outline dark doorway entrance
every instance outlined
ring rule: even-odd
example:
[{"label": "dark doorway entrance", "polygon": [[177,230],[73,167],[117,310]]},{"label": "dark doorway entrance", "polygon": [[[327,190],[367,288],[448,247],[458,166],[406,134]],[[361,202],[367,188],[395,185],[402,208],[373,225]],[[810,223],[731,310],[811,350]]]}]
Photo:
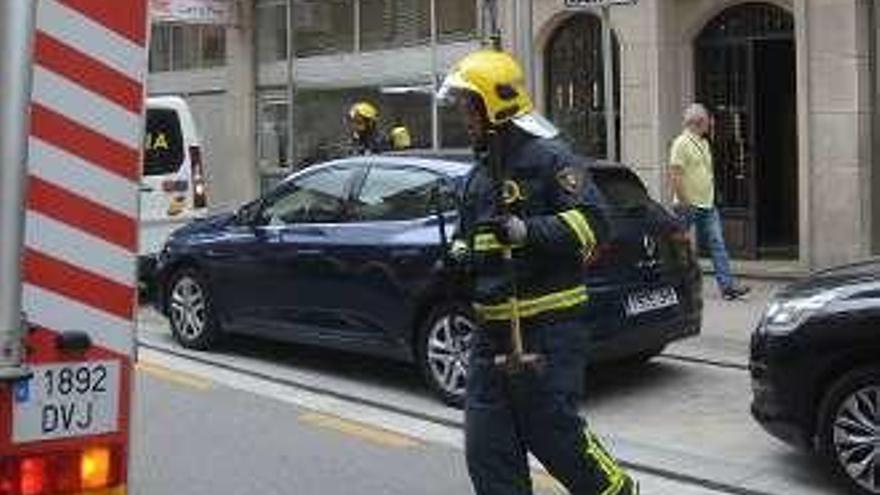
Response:
[{"label": "dark doorway entrance", "polygon": [[798,243],[798,181],[795,55],[792,14],[772,4],[749,2],[726,9],[705,27],[696,41],[695,52],[696,92],[698,101],[706,103],[716,120],[713,138],[717,195],[729,248],[736,256],[746,258],[796,258]]}]

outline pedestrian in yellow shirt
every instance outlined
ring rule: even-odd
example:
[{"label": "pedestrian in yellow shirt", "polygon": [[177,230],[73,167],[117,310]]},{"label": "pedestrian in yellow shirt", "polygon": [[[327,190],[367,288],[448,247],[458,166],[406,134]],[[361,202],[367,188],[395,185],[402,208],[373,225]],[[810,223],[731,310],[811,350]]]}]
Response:
[{"label": "pedestrian in yellow shirt", "polygon": [[675,197],[675,211],[688,228],[695,226],[698,241],[707,246],[711,254],[716,279],[720,292],[725,299],[732,300],[740,298],[750,291],[749,287],[736,284],[731,274],[728,253],[724,242],[720,218],[715,202],[714,192],[715,188],[712,152],[710,144],[706,137],[710,126],[710,115],[703,105],[696,103],[689,106],[684,113],[684,131],[672,143],[669,162],[671,183]]}]

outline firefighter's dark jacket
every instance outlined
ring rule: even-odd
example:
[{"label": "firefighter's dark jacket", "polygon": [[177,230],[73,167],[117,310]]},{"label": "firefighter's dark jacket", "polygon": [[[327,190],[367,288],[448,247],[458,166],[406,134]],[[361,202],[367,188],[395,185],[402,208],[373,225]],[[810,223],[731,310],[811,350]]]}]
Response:
[{"label": "firefighter's dark jacket", "polygon": [[352,134],[352,155],[361,155],[378,154],[390,150],[389,140],[376,128],[371,128],[363,132],[356,132]]},{"label": "firefighter's dark jacket", "polygon": [[[505,197],[510,212],[525,220],[528,232],[526,242],[513,248],[519,314],[524,321],[531,319],[559,318],[579,313],[588,298],[583,276],[584,263],[596,244],[596,239],[584,201],[584,189],[588,180],[584,159],[575,155],[560,141],[534,137],[510,125],[502,130],[501,155]],[[512,315],[510,278],[504,267],[501,242],[487,225],[502,211],[499,205],[498,180],[493,180],[488,163],[482,163],[473,169],[466,181],[462,196],[458,240],[468,244],[466,285],[478,316],[486,324],[508,321]]]}]

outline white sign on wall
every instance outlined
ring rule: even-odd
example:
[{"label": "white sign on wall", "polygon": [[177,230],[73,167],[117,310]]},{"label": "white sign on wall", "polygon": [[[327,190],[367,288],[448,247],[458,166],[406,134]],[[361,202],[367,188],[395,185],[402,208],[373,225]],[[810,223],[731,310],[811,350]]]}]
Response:
[{"label": "white sign on wall", "polygon": [[236,21],[236,6],[234,0],[151,0],[150,5],[151,21],[156,22],[184,23],[193,24],[233,25]]}]

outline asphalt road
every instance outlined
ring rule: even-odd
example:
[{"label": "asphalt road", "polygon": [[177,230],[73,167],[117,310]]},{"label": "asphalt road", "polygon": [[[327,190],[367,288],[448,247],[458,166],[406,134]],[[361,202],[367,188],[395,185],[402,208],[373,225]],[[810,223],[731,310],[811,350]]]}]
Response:
[{"label": "asphalt road", "polygon": [[[470,493],[461,447],[461,413],[437,403],[423,388],[415,372],[405,365],[305,347],[235,338],[215,353],[188,352],[173,344],[163,318],[147,310],[140,312],[140,350],[132,474],[132,493],[145,494],[180,492],[227,494],[251,493],[320,494]],[[671,346],[663,356],[644,366],[607,368],[591,371],[584,412],[591,424],[642,482],[644,494],[738,493],[743,494],[832,494],[841,492],[812,458],[794,451],[765,434],[748,416],[749,382],[746,370],[748,335],[774,285],[759,284],[748,302],[729,303],[718,300],[712,284],[707,282],[704,330],[700,337]],[[536,465],[538,493],[562,493]]]}]

